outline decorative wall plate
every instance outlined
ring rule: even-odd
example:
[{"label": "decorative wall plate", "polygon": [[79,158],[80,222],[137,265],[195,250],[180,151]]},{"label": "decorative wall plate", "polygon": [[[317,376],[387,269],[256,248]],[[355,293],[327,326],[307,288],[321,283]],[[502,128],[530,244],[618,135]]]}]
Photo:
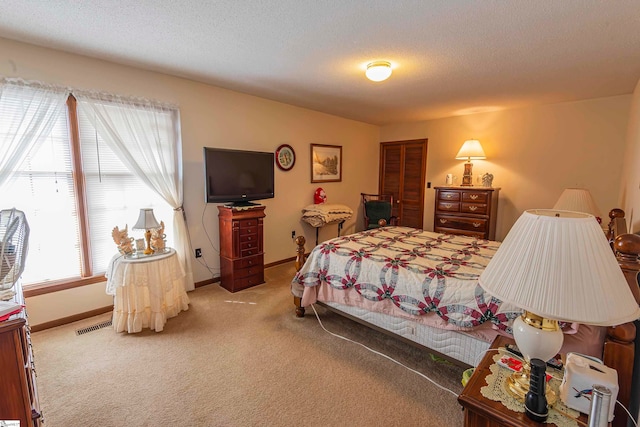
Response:
[{"label": "decorative wall plate", "polygon": [[286,171],[292,169],[295,163],[295,153],[293,149],[290,145],[286,144],[281,144],[277,149],[275,153],[275,161],[277,165],[281,170]]}]

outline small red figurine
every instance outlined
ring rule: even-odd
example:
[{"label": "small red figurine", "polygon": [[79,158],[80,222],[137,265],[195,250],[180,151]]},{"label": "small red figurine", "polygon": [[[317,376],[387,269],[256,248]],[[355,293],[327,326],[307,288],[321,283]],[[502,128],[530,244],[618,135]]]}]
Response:
[{"label": "small red figurine", "polygon": [[314,194],[314,204],[322,204],[326,202],[327,197],[325,192],[321,187],[317,188]]}]

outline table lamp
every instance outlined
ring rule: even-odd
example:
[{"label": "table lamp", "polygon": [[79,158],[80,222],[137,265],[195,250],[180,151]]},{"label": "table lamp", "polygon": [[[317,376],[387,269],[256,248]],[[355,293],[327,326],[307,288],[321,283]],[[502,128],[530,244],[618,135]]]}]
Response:
[{"label": "table lamp", "polygon": [[559,210],[581,212],[591,214],[601,223],[602,216],[597,206],[588,189],[580,188],[566,188],[561,195],[552,209]]},{"label": "table lamp", "polygon": [[614,326],[638,319],[640,315],[640,310],[601,228],[593,215],[569,211],[535,209],[524,212],[514,225],[479,278],[480,286],[494,297],[517,306],[526,311],[513,322],[513,337],[525,360],[521,374],[514,375],[508,380],[509,391],[522,399],[528,390],[528,363],[533,357],[545,361],[553,357],[560,351],[564,337],[557,321],[574,322],[602,326]]},{"label": "table lamp", "polygon": [[132,228],[137,229],[145,230],[146,247],[143,253],[146,255],[154,254],[154,250],[150,246],[151,229],[156,229],[160,227],[160,225],[156,219],[153,213],[153,209],[149,208],[144,208],[140,210],[138,219],[136,223]]},{"label": "table lamp", "polygon": [[456,160],[468,160],[464,165],[463,179],[461,185],[462,186],[473,186],[472,179],[472,165],[471,160],[479,160],[486,159],[486,156],[479,141],[477,140],[466,140],[456,156]]}]

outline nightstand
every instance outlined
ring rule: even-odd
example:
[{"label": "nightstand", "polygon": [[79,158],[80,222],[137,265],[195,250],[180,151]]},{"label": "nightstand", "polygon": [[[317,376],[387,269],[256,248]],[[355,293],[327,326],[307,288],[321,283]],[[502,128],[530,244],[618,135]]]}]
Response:
[{"label": "nightstand", "polygon": [[[547,426],[551,427],[557,425],[548,423],[538,423],[531,420],[523,413],[514,412],[505,407],[501,402],[489,400],[482,395],[480,389],[486,385],[485,378],[491,373],[489,367],[494,363],[493,356],[497,353],[494,351],[488,351],[476,369],[458,398],[459,403],[461,404],[465,412],[464,427],[532,427]],[[496,348],[503,347],[507,344],[514,344],[513,340],[502,336],[498,336],[489,348]],[[587,424],[587,415],[581,414],[577,422]]]}]

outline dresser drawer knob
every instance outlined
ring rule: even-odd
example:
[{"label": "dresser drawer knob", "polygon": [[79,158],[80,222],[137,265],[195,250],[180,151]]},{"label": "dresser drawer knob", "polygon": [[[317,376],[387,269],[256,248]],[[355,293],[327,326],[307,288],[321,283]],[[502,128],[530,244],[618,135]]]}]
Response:
[{"label": "dresser drawer knob", "polygon": [[448,221],[445,219],[441,219],[443,218],[439,219],[440,223],[443,224],[447,223]]},{"label": "dresser drawer knob", "polygon": [[471,211],[476,211],[478,207],[476,206],[470,206],[469,209]]},{"label": "dresser drawer knob", "polygon": [[479,196],[475,194],[471,194],[470,197],[472,200],[476,200],[478,197]]},{"label": "dresser drawer knob", "polygon": [[480,227],[482,224],[483,223],[473,223],[473,226],[476,228]]},{"label": "dresser drawer knob", "polygon": [[445,198],[450,199],[454,196],[451,194],[447,194],[446,193]]},{"label": "dresser drawer knob", "polygon": [[446,208],[451,208],[453,205],[449,203],[445,203],[442,205]]}]

